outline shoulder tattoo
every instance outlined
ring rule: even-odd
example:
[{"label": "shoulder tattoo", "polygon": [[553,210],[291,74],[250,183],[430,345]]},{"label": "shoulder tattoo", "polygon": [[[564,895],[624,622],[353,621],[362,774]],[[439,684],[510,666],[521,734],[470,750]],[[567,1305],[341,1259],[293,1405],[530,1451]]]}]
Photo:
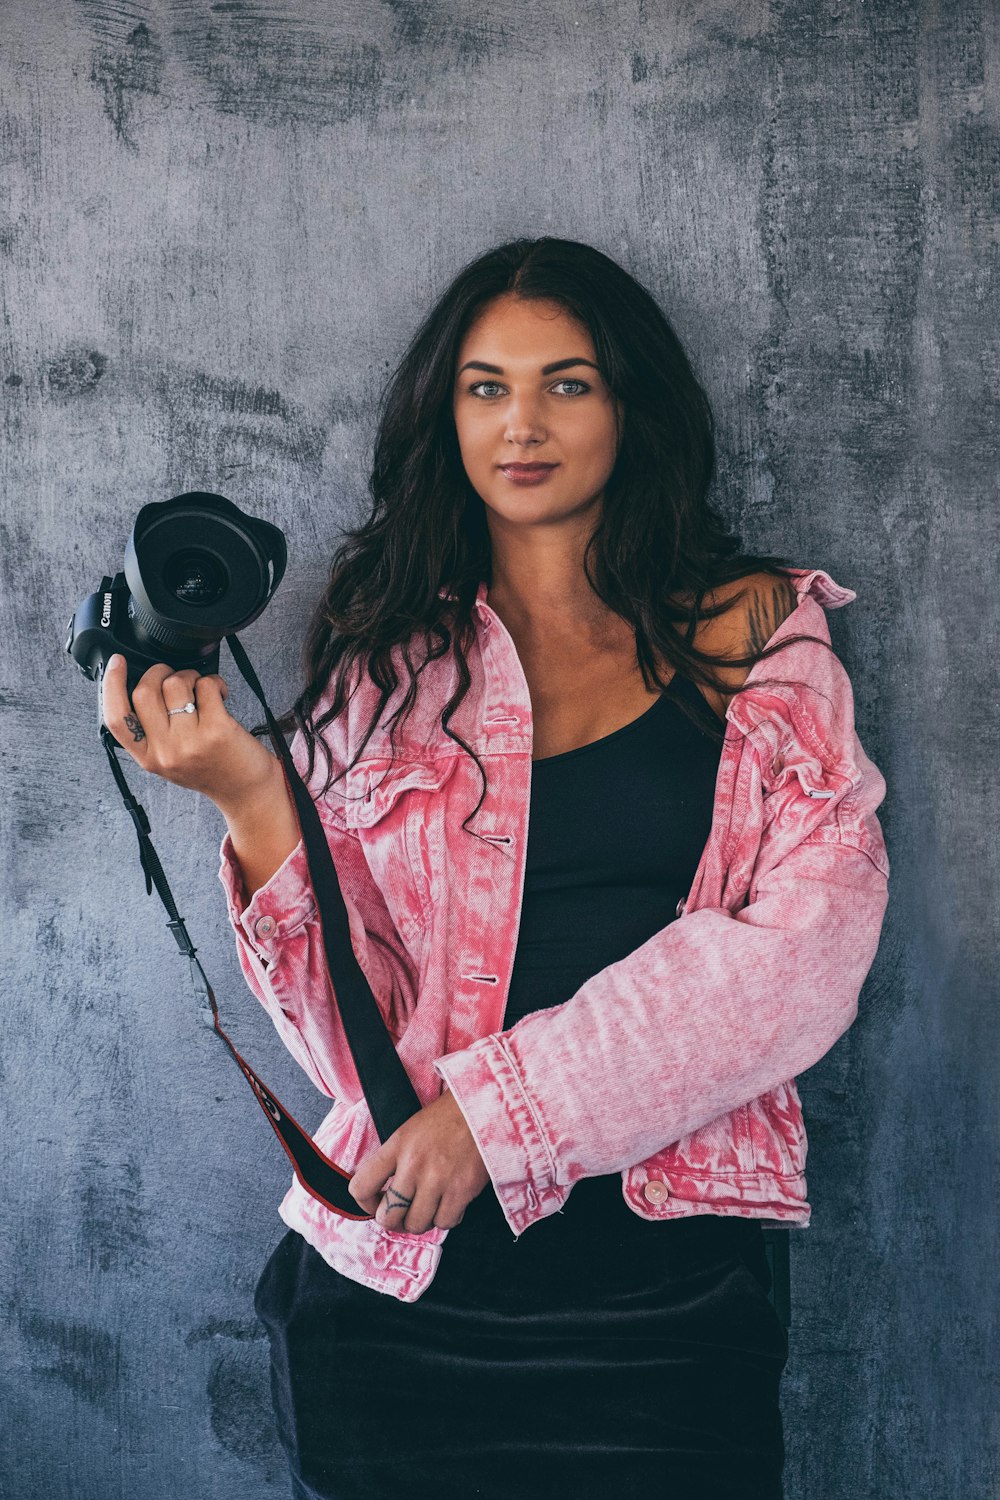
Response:
[{"label": "shoulder tattoo", "polygon": [[748,602],[747,619],[750,645],[753,652],[758,653],[764,648],[770,638],[797,605],[798,595],[790,579],[774,579],[754,591]]}]

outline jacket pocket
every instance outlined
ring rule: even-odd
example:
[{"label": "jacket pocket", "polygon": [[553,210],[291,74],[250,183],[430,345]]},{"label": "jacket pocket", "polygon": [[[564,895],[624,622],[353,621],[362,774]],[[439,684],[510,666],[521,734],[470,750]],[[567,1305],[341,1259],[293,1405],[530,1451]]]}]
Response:
[{"label": "jacket pocket", "polygon": [[420,932],[436,898],[443,892],[446,855],[444,789],[455,769],[456,756],[426,761],[363,761],[347,773],[347,799],[342,805],[347,828],[358,838],[372,874],[401,937],[412,940]]},{"label": "jacket pocket", "polygon": [[782,793],[790,800],[801,798],[805,807],[818,806],[818,815],[823,816],[823,803],[843,797],[860,779],[860,773],[847,774],[848,768],[842,769],[833,764],[832,757],[820,754],[798,741],[789,732],[774,745],[770,738],[761,743],[763,789],[766,796],[774,797]]},{"label": "jacket pocket", "polygon": [[793,849],[822,830],[818,837],[841,842],[840,805],[850,797],[861,776],[850,767],[834,764],[832,756],[804,743],[787,724],[780,726],[771,722],[760,725],[752,733],[760,767],[760,838],[747,895],[752,902],[759,880]]},{"label": "jacket pocket", "polygon": [[855,735],[853,759],[842,759],[834,764],[830,756],[821,756],[796,742],[787,740],[768,754],[765,761],[764,790],[765,800],[764,823],[782,828],[781,851],[801,842],[847,844],[864,851],[884,876],[888,876],[889,866],[882,830],[874,811],[885,796],[885,782],[879,770],[868,758]]}]

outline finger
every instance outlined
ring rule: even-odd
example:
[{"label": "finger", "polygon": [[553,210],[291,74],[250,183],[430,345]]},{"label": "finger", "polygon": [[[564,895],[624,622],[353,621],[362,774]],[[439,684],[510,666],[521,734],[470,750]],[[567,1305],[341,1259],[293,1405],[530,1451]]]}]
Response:
[{"label": "finger", "polygon": [[462,1221],[468,1203],[463,1203],[457,1211],[449,1205],[447,1193],[441,1199],[434,1216],[433,1222],[436,1227],[447,1229],[453,1228]]},{"label": "finger", "polygon": [[127,691],[127,664],[124,655],[116,654],[109,659],[101,678],[101,711],[103,721],[119,745],[138,759],[146,749],[146,727],[136,711]]},{"label": "finger", "polygon": [[349,1190],[364,1211],[374,1216],[380,1204],[383,1188],[395,1169],[395,1153],[388,1150],[386,1144],[364,1159],[348,1184]]},{"label": "finger", "polygon": [[[168,728],[201,725],[211,728],[222,717],[230,717],[223,706],[228,694],[228,687],[223,678],[216,674],[203,676],[194,669],[184,669],[166,676],[160,684]],[[194,712],[185,706],[191,703],[195,704]]]},{"label": "finger", "polygon": [[406,1215],[403,1224],[393,1222],[401,1216],[393,1215],[387,1227],[401,1229],[408,1233],[423,1234],[435,1227],[451,1227],[442,1225],[442,1211],[443,1195],[439,1189],[418,1187],[413,1195],[413,1202]]},{"label": "finger", "polygon": [[179,695],[183,701],[195,700],[200,710],[201,704],[201,691],[207,689],[208,695],[205,701],[224,702],[229,694],[228,686],[220,675],[216,674],[203,675],[195,669],[183,669],[179,671],[174,671],[161,682],[161,690],[165,701],[169,707],[174,707],[173,698]]},{"label": "finger", "polygon": [[163,679],[160,685],[165,716],[171,729],[181,726],[198,724],[198,712],[197,683],[199,675],[194,669],[186,669],[179,671],[175,671]]},{"label": "finger", "polygon": [[126,665],[124,657],[118,653],[111,656],[105,666],[100,679],[101,707],[103,721],[108,728],[112,729],[112,721],[121,722],[125,712],[129,712],[132,706],[126,691]]},{"label": "finger", "polygon": [[[426,1212],[426,1208],[417,1211],[414,1191],[406,1192],[392,1180],[386,1186],[375,1215],[376,1221],[388,1228],[401,1232],[423,1232],[420,1228],[414,1226],[419,1224],[419,1212]],[[426,1205],[427,1194],[423,1194],[423,1200]],[[425,1228],[433,1221],[433,1216]]]},{"label": "finger", "polygon": [[149,737],[162,743],[168,727],[167,711],[163,696],[162,685],[165,680],[175,675],[175,669],[165,663],[156,663],[144,673],[132,691],[132,703]]},{"label": "finger", "polygon": [[[222,719],[231,717],[224,706],[228,693],[228,689],[222,678],[216,675],[198,676],[193,685],[191,696],[196,703],[199,721],[210,727]],[[181,722],[182,716],[176,715],[170,723]]]}]

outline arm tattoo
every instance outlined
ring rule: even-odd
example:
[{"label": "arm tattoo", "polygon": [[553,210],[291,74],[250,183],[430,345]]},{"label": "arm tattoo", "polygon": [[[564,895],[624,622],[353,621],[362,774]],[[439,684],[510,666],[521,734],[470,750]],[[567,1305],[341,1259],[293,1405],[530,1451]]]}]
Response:
[{"label": "arm tattoo", "polygon": [[755,653],[762,651],[770,638],[797,605],[798,596],[790,580],[775,580],[771,590],[761,589],[753,594],[748,611],[748,625],[751,650]]},{"label": "arm tattoo", "polygon": [[124,724],[131,731],[134,742],[140,742],[146,738],[145,732],[139,720],[133,713],[125,714],[124,720]]}]

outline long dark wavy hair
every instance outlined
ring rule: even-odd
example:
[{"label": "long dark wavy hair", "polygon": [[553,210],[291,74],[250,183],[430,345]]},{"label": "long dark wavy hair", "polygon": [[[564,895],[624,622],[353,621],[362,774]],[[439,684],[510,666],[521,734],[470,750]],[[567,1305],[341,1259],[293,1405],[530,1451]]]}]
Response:
[{"label": "long dark wavy hair", "polygon": [[[586,243],[545,237],[516,240],[483,253],[458,273],[418,328],[382,394],[369,487],[374,505],[362,525],[343,534],[303,643],[305,687],[280,724],[286,733],[298,727],[308,738],[308,776],[313,774],[317,743],[326,755],[326,791],[336,779],[321,730],[345,708],[352,671],[367,672],[382,696],[351,766],[356,764],[399,681],[391,653],[400,645],[408,676],[408,689],[387,724],[393,756],[395,730],[416,701],[419,675],[426,663],[454,650],[458,671],[458,688],[441,710],[441,727],[477,762],[484,790],[462,827],[480,808],[488,784],[482,762],[448,724],[472,683],[466,655],[476,636],[472,611],[479,583],[491,579],[491,551],[484,502],[466,477],[451,405],[462,338],[486,304],[505,293],[558,303],[589,330],[605,383],[624,406],[624,423],[615,466],[605,487],[602,513],[585,551],[584,570],[599,599],[635,629],[637,659],[648,691],[665,688],[655,663],[666,660],[678,673],[730,695],[743,690],[716,679],[714,665],[748,666],[804,635],[744,657],[714,656],[693,647],[696,626],[734,606],[737,597],[703,610],[705,592],[753,573],[770,571],[790,588],[784,557],[746,553],[707,498],[716,465],[711,406],[677,335],[651,294],[611,258]],[[332,696],[318,718],[312,711],[332,687]]]}]

